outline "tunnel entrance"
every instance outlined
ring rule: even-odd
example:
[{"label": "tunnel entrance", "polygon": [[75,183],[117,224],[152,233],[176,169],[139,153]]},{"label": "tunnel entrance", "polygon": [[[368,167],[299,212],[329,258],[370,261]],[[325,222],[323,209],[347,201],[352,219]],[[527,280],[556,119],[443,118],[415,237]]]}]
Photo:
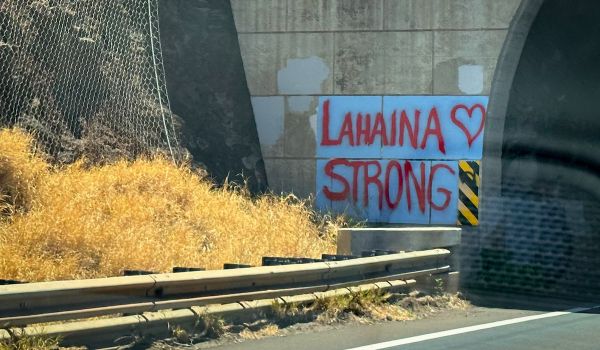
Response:
[{"label": "tunnel entrance", "polygon": [[470,275],[469,285],[490,289],[583,297],[596,296],[600,286],[600,117],[597,107],[600,102],[600,2],[583,0],[573,1],[552,0],[534,1],[526,0],[517,13],[500,59],[491,96],[484,149],[481,220],[477,257],[472,262],[477,265],[477,271]]}]

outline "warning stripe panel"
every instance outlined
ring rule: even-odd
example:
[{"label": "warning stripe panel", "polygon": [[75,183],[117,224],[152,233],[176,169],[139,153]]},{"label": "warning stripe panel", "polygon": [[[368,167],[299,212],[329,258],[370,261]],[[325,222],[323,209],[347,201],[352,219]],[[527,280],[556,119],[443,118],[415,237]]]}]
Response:
[{"label": "warning stripe panel", "polygon": [[468,161],[461,161],[460,160],[459,165],[461,172],[461,174],[475,174],[475,172],[473,168],[470,165]]},{"label": "warning stripe panel", "polygon": [[459,186],[460,191],[465,195],[474,206],[476,208],[478,208],[479,204],[479,200],[477,195],[473,191],[470,187],[463,183],[462,182]]},{"label": "warning stripe panel", "polygon": [[469,225],[474,226],[478,225],[478,218],[461,202],[460,201],[458,206],[459,212],[459,224],[462,225]]},{"label": "warning stripe panel", "polygon": [[459,192],[458,215],[458,225],[478,226],[479,222],[478,218],[479,198],[479,192],[480,176],[479,172],[480,168],[480,161],[459,161]]}]

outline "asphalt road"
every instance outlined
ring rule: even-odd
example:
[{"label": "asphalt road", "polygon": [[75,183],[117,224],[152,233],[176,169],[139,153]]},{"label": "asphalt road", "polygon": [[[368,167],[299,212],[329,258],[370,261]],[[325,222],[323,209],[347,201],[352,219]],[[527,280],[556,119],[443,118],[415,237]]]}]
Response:
[{"label": "asphalt road", "polygon": [[[393,322],[370,325],[349,325],[334,329],[317,330],[280,337],[276,337],[219,346],[218,349],[229,350],[298,350],[303,349],[318,350],[323,349],[346,350],[404,349],[409,350],[435,350],[439,349],[484,350],[508,349],[515,350],[559,350],[600,349],[600,307],[579,312],[556,312],[581,307],[591,307],[595,304],[567,303],[556,301],[546,301],[542,303],[535,301],[526,305],[514,305],[509,302],[499,307],[493,306],[476,306],[467,311],[455,311],[445,312],[426,319],[406,322]],[[497,304],[491,301],[490,305]]]}]

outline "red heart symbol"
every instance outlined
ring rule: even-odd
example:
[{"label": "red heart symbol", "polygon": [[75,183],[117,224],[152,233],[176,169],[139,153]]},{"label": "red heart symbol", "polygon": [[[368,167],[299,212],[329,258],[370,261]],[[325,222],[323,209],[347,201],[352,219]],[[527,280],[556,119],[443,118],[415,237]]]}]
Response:
[{"label": "red heart symbol", "polygon": [[[476,104],[469,108],[462,104],[458,104],[452,109],[451,114],[451,119],[455,125],[457,125],[463,132],[466,135],[469,146],[469,148],[482,132],[484,128],[486,113],[485,107],[480,104]],[[456,115],[458,110],[463,109],[466,111],[469,118],[473,118],[472,117],[473,112],[477,109],[481,110],[482,116],[480,126],[475,134],[471,134],[471,133],[464,123],[457,119]]]}]

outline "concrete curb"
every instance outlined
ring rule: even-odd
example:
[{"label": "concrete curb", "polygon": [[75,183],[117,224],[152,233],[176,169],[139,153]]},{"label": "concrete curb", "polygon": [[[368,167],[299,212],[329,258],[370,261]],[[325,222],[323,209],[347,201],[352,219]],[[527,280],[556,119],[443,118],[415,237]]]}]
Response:
[{"label": "concrete curb", "polygon": [[377,250],[389,250],[410,252],[438,248],[450,248],[460,246],[461,238],[461,228],[451,227],[395,227],[393,228],[343,228],[339,230],[337,245],[337,253],[351,255],[360,256],[362,251]]}]

